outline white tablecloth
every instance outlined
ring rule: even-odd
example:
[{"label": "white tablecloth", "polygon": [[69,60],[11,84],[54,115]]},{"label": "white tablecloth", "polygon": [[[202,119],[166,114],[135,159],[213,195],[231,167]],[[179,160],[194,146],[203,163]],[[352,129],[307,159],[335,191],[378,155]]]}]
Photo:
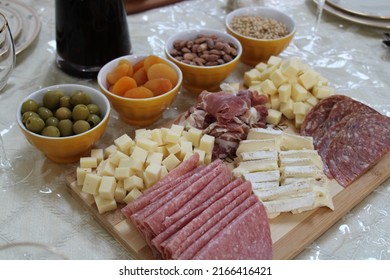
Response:
[{"label": "white tablecloth", "polygon": [[[1,148],[11,164],[10,172],[2,175],[0,183],[0,245],[28,242],[49,246],[68,259],[130,259],[131,257],[121,245],[93,219],[89,213],[68,193],[65,181],[65,171],[75,165],[61,165],[51,162],[25,140],[16,124],[16,107],[27,94],[43,87],[63,83],[78,83],[98,88],[95,80],[77,79],[64,73],[55,66],[55,17],[53,0],[18,0],[36,9],[41,21],[40,33],[34,42],[17,56],[17,64],[6,87],[0,94],[0,120]],[[311,29],[315,21],[315,4],[312,0],[271,1],[264,1],[265,5],[276,7],[285,11],[297,21],[297,32],[293,42],[281,57],[298,56],[328,79],[338,92],[356,98],[390,117],[390,52],[381,46],[382,30],[349,22],[325,12],[319,30],[320,41],[310,41]],[[390,180],[388,180],[297,256],[296,259],[390,259]],[[154,54],[163,55],[164,40],[175,31],[199,26],[224,30],[224,16],[227,12],[226,1],[192,0],[128,16],[133,54]],[[104,147],[112,143],[114,137],[135,130],[118,119],[117,114],[113,111],[107,131],[98,146]],[[191,106],[196,97],[183,90],[158,125],[171,119]],[[251,68],[241,63],[228,81],[240,81],[244,72]],[[19,255],[20,258],[35,258],[34,254]]]}]

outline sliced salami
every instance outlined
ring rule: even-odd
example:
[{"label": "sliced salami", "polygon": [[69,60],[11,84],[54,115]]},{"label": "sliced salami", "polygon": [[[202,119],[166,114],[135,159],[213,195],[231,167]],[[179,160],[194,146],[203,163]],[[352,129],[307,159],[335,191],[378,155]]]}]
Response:
[{"label": "sliced salami", "polygon": [[[152,241],[152,244],[162,255],[163,251],[163,247],[166,243],[168,239],[181,229],[201,213],[211,206],[212,204],[231,191],[243,183],[243,179],[238,178],[233,181],[225,186],[211,197],[200,205],[171,225],[165,230],[161,233],[156,236]],[[164,245],[161,244],[165,241]],[[165,258],[171,258],[170,257]]]},{"label": "sliced salami", "polygon": [[163,243],[162,246],[164,250],[163,254],[167,259],[176,258],[192,244],[197,240],[219,221],[222,219],[236,207],[242,203],[251,193],[251,187],[249,182],[245,182],[235,188],[228,193],[202,212],[199,216],[195,217],[193,220]]},{"label": "sliced salami", "polygon": [[342,100],[349,99],[349,97],[341,95],[334,95],[322,100],[315,105],[309,112],[306,116],[304,122],[301,127],[300,134],[304,136],[312,136],[313,134],[329,116],[330,112],[335,104]]},{"label": "sliced salami", "polygon": [[196,253],[193,259],[208,260],[233,260],[237,259],[254,260],[272,259],[272,243],[268,220],[265,215],[265,209],[263,205],[259,200],[256,203],[246,210],[216,235],[202,248]]},{"label": "sliced salami", "polygon": [[390,118],[379,114],[372,114],[368,117],[364,114],[358,114],[347,122],[342,131],[340,131],[329,145],[326,154],[326,162],[332,175],[342,186],[347,187],[371,167],[377,163],[380,158],[390,150]]},{"label": "sliced salami", "polygon": [[[177,259],[187,260],[191,259],[211,240],[242,213],[251,206],[259,202],[258,198],[254,195],[251,195],[245,199],[245,200],[230,211],[221,219],[215,224],[215,220],[211,228],[204,232],[202,232],[202,235],[197,239],[178,256]],[[228,246],[229,245],[234,243],[233,239],[228,242]],[[223,244],[220,244],[221,248],[223,247]],[[217,251],[213,253],[218,254]]]}]

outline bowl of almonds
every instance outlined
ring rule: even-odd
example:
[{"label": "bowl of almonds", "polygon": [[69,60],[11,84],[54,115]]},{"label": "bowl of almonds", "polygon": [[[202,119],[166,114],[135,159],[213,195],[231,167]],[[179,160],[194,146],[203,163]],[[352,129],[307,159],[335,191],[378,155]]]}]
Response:
[{"label": "bowl of almonds", "polygon": [[176,33],[167,39],[165,46],[165,53],[168,59],[177,65],[181,70],[183,74],[183,87],[193,93],[199,93],[204,90],[213,91],[218,91],[221,83],[230,75],[237,65],[240,60],[242,49],[240,42],[232,36],[224,32],[211,29],[197,29],[195,30],[189,30]]},{"label": "bowl of almonds", "polygon": [[296,31],[295,21],[285,13],[274,8],[260,7],[245,7],[237,9],[231,12],[226,16],[225,23],[226,31],[239,40],[242,46],[243,50],[241,61],[249,65],[254,66],[261,62],[266,62],[272,56],[276,56],[286,49],[292,40]]}]

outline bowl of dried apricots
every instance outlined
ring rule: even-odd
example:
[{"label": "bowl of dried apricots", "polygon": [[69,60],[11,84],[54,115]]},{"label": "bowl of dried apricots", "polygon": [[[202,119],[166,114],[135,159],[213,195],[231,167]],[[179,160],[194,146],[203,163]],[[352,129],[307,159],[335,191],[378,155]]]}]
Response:
[{"label": "bowl of dried apricots", "polygon": [[113,108],[117,111],[122,120],[131,125],[143,127],[150,125],[159,119],[163,113],[172,103],[180,90],[182,83],[182,72],[175,64],[164,58],[154,55],[127,55],[112,60],[102,67],[98,74],[97,79],[100,89],[109,99]]}]

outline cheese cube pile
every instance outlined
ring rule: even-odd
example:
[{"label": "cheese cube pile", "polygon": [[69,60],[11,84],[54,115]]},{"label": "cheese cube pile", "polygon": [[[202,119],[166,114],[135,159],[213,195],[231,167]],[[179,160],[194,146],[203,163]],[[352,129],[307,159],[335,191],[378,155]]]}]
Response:
[{"label": "cheese cube pile", "polygon": [[244,73],[243,81],[245,86],[249,89],[254,90],[267,95],[269,99],[268,105],[268,113],[267,122],[276,126],[281,121],[282,115],[290,120],[294,120],[296,128],[300,128],[308,111],[320,100],[334,94],[335,90],[329,86],[328,80],[302,62],[299,58],[295,57],[287,59],[283,59],[279,57],[271,56],[267,63],[261,62],[252,69]]},{"label": "cheese cube pile", "polygon": [[314,149],[312,137],[301,136],[280,131],[268,128],[252,128],[249,132],[246,140],[241,141],[236,152],[237,157],[233,171],[233,175],[238,178],[239,177],[251,182],[254,194],[263,202],[266,208],[269,218],[273,218],[284,212],[298,213],[319,207],[326,206],[333,209],[332,199],[326,185],[327,179],[323,172],[323,164],[318,152]]},{"label": "cheese cube pile", "polygon": [[187,130],[183,126],[173,124],[170,128],[142,129],[136,130],[134,139],[125,134],[115,139],[113,144],[103,149],[92,149],[89,157],[80,158],[80,164],[76,171],[77,185],[81,187],[82,192],[93,197],[100,214],[116,209],[119,203],[128,203],[141,195],[143,191],[154,184],[183,161],[195,153],[199,153],[199,164],[207,164],[211,162],[215,138],[202,132],[202,130],[191,128]]}]

